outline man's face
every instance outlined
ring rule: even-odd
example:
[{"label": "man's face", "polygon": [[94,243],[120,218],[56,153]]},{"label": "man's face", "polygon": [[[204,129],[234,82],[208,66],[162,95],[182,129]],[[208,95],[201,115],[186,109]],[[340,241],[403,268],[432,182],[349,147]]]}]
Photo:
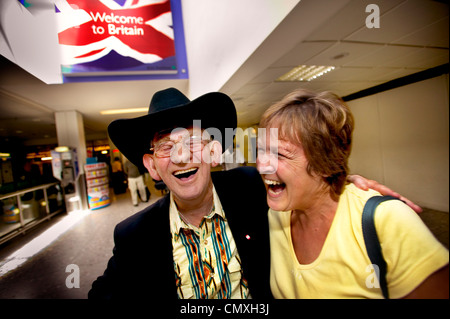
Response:
[{"label": "man's face", "polygon": [[147,154],[144,157],[144,163],[151,175],[154,179],[163,181],[172,193],[176,201],[191,201],[195,199],[203,198],[208,192],[212,191],[211,168],[211,151],[214,146],[221,145],[216,141],[210,142],[206,133],[202,135],[202,130],[196,127],[183,128],[176,129],[169,133],[156,135],[152,143],[153,155]]}]

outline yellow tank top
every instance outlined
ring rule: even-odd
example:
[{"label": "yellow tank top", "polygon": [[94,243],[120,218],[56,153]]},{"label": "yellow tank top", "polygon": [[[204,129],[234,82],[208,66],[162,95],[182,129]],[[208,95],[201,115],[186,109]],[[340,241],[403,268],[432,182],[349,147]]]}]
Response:
[{"label": "yellow tank top", "polygon": [[[281,212],[269,210],[271,253],[271,276],[270,280],[272,292],[275,298],[301,299],[310,298],[383,298],[375,276],[376,267],[372,266],[365,247],[361,225],[361,216],[364,205],[369,198],[379,194],[372,190],[363,191],[350,184],[345,189],[340,198],[335,216],[321,251],[316,260],[309,264],[300,264],[296,257],[291,240],[290,219],[291,212]],[[449,260],[449,252],[433,235],[415,212],[401,201],[387,201],[378,206],[375,216],[375,224],[387,265],[387,279],[390,298],[401,298],[408,294],[430,275],[447,264]]]}]

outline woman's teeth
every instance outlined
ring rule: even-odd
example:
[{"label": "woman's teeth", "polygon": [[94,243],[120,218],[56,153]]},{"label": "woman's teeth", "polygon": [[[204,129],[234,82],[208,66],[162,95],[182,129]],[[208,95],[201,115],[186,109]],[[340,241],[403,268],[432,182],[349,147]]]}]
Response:
[{"label": "woman's teeth", "polygon": [[268,186],[268,191],[273,194],[275,195],[279,194],[284,190],[286,185],[283,183],[278,181],[272,180],[264,179],[264,181]]},{"label": "woman's teeth", "polygon": [[278,181],[265,179],[266,180],[264,180],[266,184],[271,185],[281,185],[282,183]]}]

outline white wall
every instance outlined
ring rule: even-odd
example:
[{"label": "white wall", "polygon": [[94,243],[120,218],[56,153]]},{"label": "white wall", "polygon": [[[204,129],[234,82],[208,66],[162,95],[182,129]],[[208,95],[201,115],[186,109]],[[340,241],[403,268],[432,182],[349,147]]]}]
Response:
[{"label": "white wall", "polygon": [[25,10],[19,1],[11,0],[0,0],[0,23],[2,31],[0,34],[0,54],[7,58],[38,78],[48,84],[62,83],[61,67],[58,43],[58,34],[54,31],[56,30],[55,7],[50,1],[35,1],[36,5]]},{"label": "white wall", "polygon": [[348,102],[355,117],[355,126],[353,147],[350,159],[350,168],[352,173],[357,173],[385,184],[423,207],[449,212],[449,79],[447,74],[441,76],[387,91],[374,95]]},{"label": "white wall", "polygon": [[245,61],[296,5],[301,0],[182,0],[182,9],[189,74],[190,98],[195,98],[205,93],[219,90]]}]

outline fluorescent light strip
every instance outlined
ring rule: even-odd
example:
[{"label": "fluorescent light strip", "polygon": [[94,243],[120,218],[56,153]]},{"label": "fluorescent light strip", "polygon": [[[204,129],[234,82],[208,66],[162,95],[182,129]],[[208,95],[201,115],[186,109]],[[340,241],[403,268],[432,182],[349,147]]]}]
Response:
[{"label": "fluorescent light strip", "polygon": [[317,66],[313,65],[311,66],[305,65],[301,65],[294,68],[288,72],[277,79],[276,81],[311,81],[335,69],[335,66]]},{"label": "fluorescent light strip", "polygon": [[103,115],[121,114],[128,113],[132,113],[147,112],[148,110],[148,108],[129,108],[127,109],[115,109],[100,111],[100,114]]}]

